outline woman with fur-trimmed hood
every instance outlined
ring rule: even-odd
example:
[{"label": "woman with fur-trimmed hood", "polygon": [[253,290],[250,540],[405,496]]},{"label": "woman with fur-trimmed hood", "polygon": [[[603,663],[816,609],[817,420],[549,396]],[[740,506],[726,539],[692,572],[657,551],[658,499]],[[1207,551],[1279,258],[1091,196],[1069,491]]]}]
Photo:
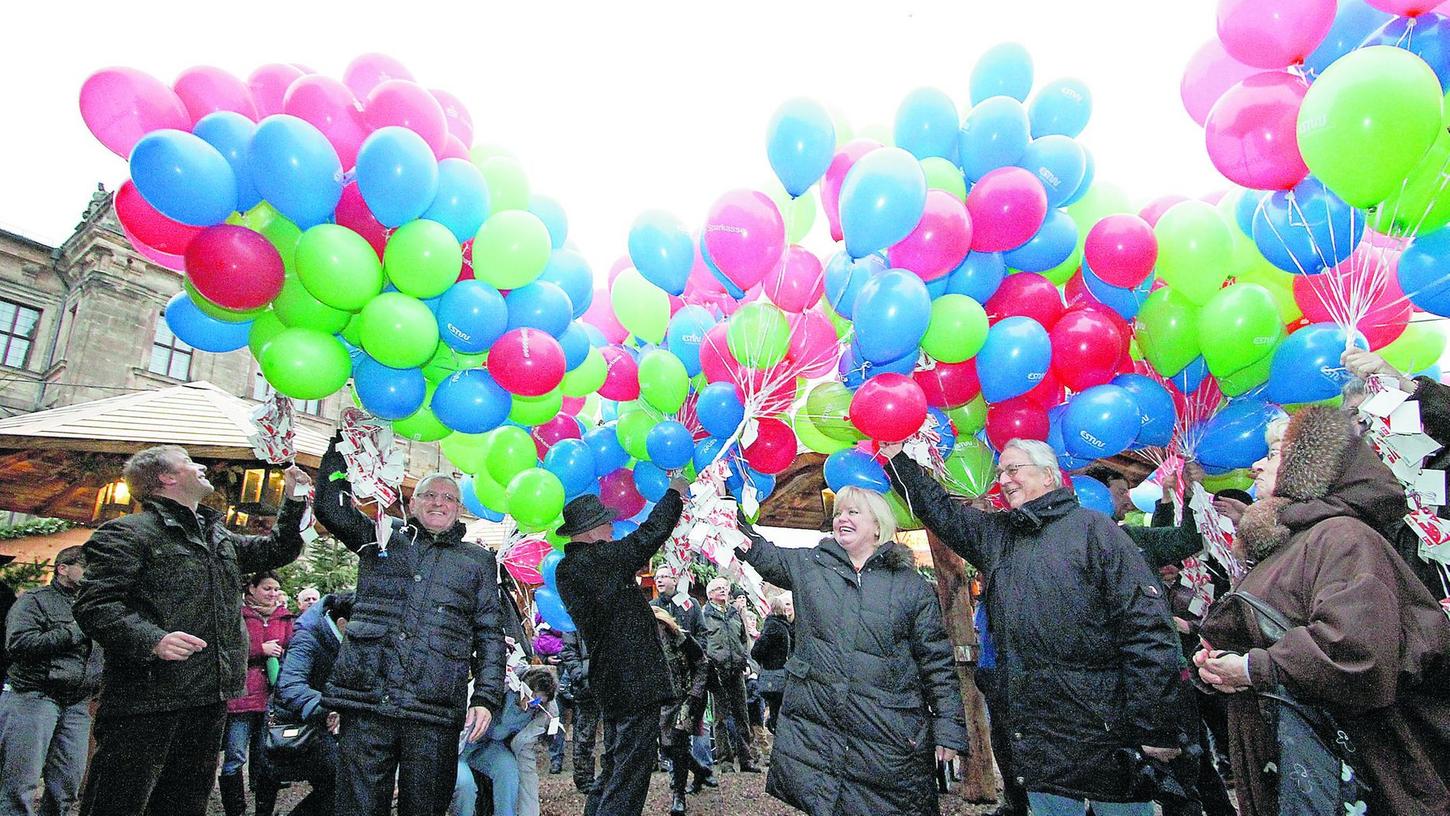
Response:
[{"label": "woman with fur-trimmed hood", "polygon": [[1236,587],[1268,603],[1295,624],[1273,645],[1263,638],[1253,614],[1241,604],[1220,603],[1210,610],[1201,631],[1210,646],[1193,657],[1201,678],[1229,696],[1230,746],[1240,810],[1244,816],[1278,815],[1275,735],[1261,715],[1254,693],[1282,684],[1298,698],[1327,707],[1353,742],[1360,772],[1372,788],[1369,813],[1402,816],[1448,816],[1450,807],[1450,620],[1379,531],[1407,510],[1399,482],[1358,435],[1348,414],[1328,408],[1309,408],[1269,430],[1270,454],[1253,466],[1260,501],[1245,513],[1238,530],[1240,555],[1256,564]]}]

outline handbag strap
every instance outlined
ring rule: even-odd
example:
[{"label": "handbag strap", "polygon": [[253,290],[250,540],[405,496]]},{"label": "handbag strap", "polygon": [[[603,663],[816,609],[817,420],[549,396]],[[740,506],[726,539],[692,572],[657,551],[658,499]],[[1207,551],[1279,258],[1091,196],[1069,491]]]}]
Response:
[{"label": "handbag strap", "polygon": [[1295,626],[1289,619],[1271,605],[1247,591],[1235,590],[1228,594],[1237,597],[1249,606],[1256,614],[1280,630],[1276,633],[1263,632],[1262,622],[1259,628],[1264,635],[1269,638],[1271,642],[1276,642],[1282,637],[1283,633]]}]

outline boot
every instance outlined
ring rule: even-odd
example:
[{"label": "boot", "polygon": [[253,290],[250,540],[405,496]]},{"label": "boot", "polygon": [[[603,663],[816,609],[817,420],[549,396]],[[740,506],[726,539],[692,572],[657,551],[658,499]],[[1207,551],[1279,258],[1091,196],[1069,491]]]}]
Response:
[{"label": "boot", "polygon": [[755,765],[751,759],[742,757],[739,763],[739,771],[742,773],[752,773],[757,774],[761,772],[760,768]]},{"label": "boot", "polygon": [[669,812],[670,816],[684,816],[687,812],[687,804],[685,796],[682,792],[676,791],[673,795],[672,803]]},{"label": "boot", "polygon": [[274,816],[276,802],[280,786],[273,782],[261,780],[253,782],[253,792],[255,799],[255,816]]},{"label": "boot", "polygon": [[703,775],[697,772],[695,774],[692,782],[688,791],[691,794],[698,794],[705,788],[719,788],[719,783],[712,771]]},{"label": "boot", "polygon": [[219,787],[225,816],[243,816],[245,809],[245,792],[243,779],[240,773],[224,774],[219,777]]}]

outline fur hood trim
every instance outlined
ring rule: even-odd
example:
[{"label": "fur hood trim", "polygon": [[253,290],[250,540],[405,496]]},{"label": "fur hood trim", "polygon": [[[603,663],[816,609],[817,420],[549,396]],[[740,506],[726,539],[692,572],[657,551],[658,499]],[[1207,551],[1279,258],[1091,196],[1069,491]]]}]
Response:
[{"label": "fur hood trim", "polygon": [[[915,569],[915,560],[908,548],[893,540],[882,545],[871,558],[879,558],[882,566],[888,569]],[[829,542],[839,549],[840,545],[831,537],[825,537],[819,542],[818,546]]]},{"label": "fur hood trim", "polygon": [[1302,410],[1291,419],[1283,439],[1281,461],[1273,495],[1297,501],[1319,499],[1329,495],[1333,486],[1344,474],[1358,442],[1358,435],[1348,414],[1340,410],[1323,407],[1310,407]]}]

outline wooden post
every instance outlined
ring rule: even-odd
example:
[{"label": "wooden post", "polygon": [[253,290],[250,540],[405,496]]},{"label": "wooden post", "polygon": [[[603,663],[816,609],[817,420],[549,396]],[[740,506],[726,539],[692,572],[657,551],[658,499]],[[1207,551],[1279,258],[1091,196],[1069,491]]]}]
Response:
[{"label": "wooden post", "polygon": [[945,626],[953,647],[966,715],[970,752],[961,763],[961,796],[970,803],[997,802],[995,774],[984,701],[973,680],[978,644],[972,623],[974,609],[964,562],[928,530],[926,534],[932,556],[939,600],[942,608]]}]

